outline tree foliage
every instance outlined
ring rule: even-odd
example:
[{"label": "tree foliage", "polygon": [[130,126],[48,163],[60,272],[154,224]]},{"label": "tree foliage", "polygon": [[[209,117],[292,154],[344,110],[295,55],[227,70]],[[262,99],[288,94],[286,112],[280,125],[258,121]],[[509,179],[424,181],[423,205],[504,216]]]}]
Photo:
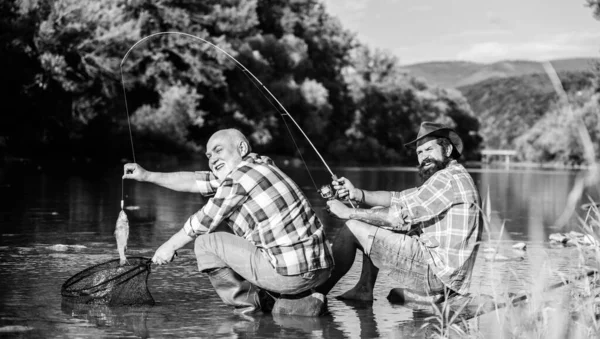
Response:
[{"label": "tree foliage", "polygon": [[600,154],[598,146],[600,142],[600,118],[598,113],[600,109],[598,94],[592,95],[591,89],[584,92],[578,92],[570,102],[568,106],[555,103],[548,113],[538,121],[524,134],[515,140],[515,144],[522,158],[527,161],[544,162],[551,162],[568,165],[579,165],[585,163],[585,157],[583,153],[583,148],[577,127],[578,120],[581,119],[590,134],[592,141],[596,147],[596,159]]},{"label": "tree foliage", "polygon": [[[1,54],[11,85],[3,88],[15,105],[23,108],[25,115],[10,114],[2,120],[0,147],[19,156],[63,154],[67,158],[91,157],[106,160],[128,156],[127,111],[133,128],[136,150],[147,149],[162,151],[201,151],[208,136],[218,128],[237,127],[247,134],[258,151],[293,156],[297,153],[292,136],[306,159],[317,158],[294,124],[293,118],[319,150],[332,159],[346,162],[371,163],[395,163],[405,161],[412,155],[402,144],[414,137],[422,120],[444,121],[455,127],[466,141],[468,154],[474,154],[479,144],[478,123],[465,99],[459,92],[433,87],[400,72],[396,59],[387,54],[364,47],[327,12],[323,3],[317,0],[274,1],[260,0],[193,1],[189,0],[38,0],[22,1],[8,0],[0,4],[2,32],[0,39]],[[225,54],[199,39],[204,39],[237,59],[249,72],[245,71]],[[149,35],[166,31],[190,34],[162,34],[140,41]]]},{"label": "tree foliage", "polygon": [[460,92],[450,89],[431,87],[419,80],[401,73],[395,57],[381,51],[360,47],[354,50],[352,66],[345,70],[346,79],[350,89],[350,94],[356,107],[351,124],[346,130],[344,138],[336,141],[334,152],[356,157],[359,162],[373,160],[382,163],[414,159],[414,152],[404,149],[403,144],[416,137],[420,123],[425,120],[444,123],[456,129],[468,146],[465,153],[466,157],[473,157],[481,140],[477,135],[479,125],[471,110],[469,105]]},{"label": "tree foliage", "polygon": [[598,19],[600,20],[600,0],[587,0],[587,5],[591,8],[592,8],[594,16]]},{"label": "tree foliage", "polygon": [[[460,89],[467,99],[481,124],[481,133],[486,147],[500,149],[515,149],[515,139],[524,134],[552,108],[553,103],[558,99],[547,74],[532,74],[519,77],[492,79],[466,87]],[[570,93],[576,93],[582,90],[590,88],[593,75],[588,72],[560,72],[559,76],[566,90]]]}]

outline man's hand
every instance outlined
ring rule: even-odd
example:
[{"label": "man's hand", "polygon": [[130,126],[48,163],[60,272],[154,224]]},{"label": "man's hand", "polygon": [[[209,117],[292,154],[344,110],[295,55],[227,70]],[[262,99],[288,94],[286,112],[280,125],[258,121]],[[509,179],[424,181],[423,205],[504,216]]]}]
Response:
[{"label": "man's hand", "polygon": [[334,189],[335,190],[336,190],[340,199],[349,199],[357,201],[354,193],[355,189],[354,185],[347,179],[343,177],[331,182]]},{"label": "man's hand", "polygon": [[174,258],[176,254],[175,250],[172,245],[167,241],[157,249],[152,259],[152,262],[158,265],[161,265],[170,263]]},{"label": "man's hand", "polygon": [[147,171],[139,165],[135,163],[128,163],[124,165],[124,174],[122,178],[125,179],[133,179],[139,181],[145,181],[148,176],[148,171]]},{"label": "man's hand", "polygon": [[349,217],[352,211],[352,208],[347,207],[347,206],[338,200],[329,200],[327,203],[328,207],[328,209],[327,207],[328,212],[339,218],[344,219],[349,219]]}]

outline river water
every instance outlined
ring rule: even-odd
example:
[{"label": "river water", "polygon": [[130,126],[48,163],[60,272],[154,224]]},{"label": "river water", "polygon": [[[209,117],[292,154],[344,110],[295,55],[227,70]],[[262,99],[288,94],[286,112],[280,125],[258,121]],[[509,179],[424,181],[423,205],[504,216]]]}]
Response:
[{"label": "river water", "polygon": [[[36,338],[113,338],[130,337],[153,338],[357,338],[427,336],[425,331],[416,332],[425,322],[427,315],[412,308],[391,304],[386,298],[388,291],[397,286],[385,276],[379,277],[373,303],[345,303],[334,298],[354,285],[360,272],[360,255],[347,276],[342,279],[329,296],[329,315],[315,318],[270,315],[248,318],[233,315],[230,308],[222,304],[206,278],[198,272],[192,246],[180,250],[178,258],[167,266],[153,267],[147,284],[157,304],[151,307],[110,307],[102,306],[74,307],[61,302],[60,288],[64,281],[83,269],[118,257],[113,233],[123,190],[130,220],[129,256],[152,257],[154,250],[180,228],[185,220],[206,201],[198,195],[175,192],[149,184],[126,181],[122,188],[120,167],[100,173],[87,172],[76,175],[45,174],[40,170],[0,169],[0,336]],[[576,249],[550,246],[547,239],[550,233],[575,230],[577,222],[573,217],[567,228],[557,229],[555,222],[567,204],[567,198],[578,173],[569,171],[487,169],[470,169],[483,197],[490,195],[493,222],[485,232],[481,251],[475,267],[472,292],[490,294],[521,291],[544,272],[549,271],[548,282],[559,281],[558,273],[571,274],[580,254]],[[402,190],[418,184],[417,172],[410,168],[335,168],[336,175],[350,178],[357,187],[368,189]],[[332,240],[343,223],[324,213],[325,202],[317,194],[310,178],[303,168],[283,168],[304,189],[314,208],[325,225],[328,237]],[[479,317],[469,321],[467,331],[487,337],[509,329],[502,329],[497,315]],[[315,182],[321,184],[329,182],[327,171],[311,170]],[[527,250],[519,253],[510,247],[517,242],[526,242]],[[496,248],[502,260],[490,260],[489,248]],[[150,170],[169,171],[175,166],[154,167],[147,165]],[[194,164],[184,164],[176,169],[195,169]],[[585,192],[597,199],[597,192]]]}]

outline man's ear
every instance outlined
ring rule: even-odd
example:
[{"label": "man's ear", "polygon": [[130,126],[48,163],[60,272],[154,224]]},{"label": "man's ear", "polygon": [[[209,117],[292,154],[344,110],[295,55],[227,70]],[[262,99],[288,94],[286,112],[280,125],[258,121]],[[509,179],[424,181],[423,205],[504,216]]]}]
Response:
[{"label": "man's ear", "polygon": [[241,141],[238,146],[238,148],[239,152],[242,157],[248,154],[249,150],[248,144],[245,141]]},{"label": "man's ear", "polygon": [[452,153],[454,148],[453,144],[449,143],[448,147],[446,149],[446,157],[450,157]]}]

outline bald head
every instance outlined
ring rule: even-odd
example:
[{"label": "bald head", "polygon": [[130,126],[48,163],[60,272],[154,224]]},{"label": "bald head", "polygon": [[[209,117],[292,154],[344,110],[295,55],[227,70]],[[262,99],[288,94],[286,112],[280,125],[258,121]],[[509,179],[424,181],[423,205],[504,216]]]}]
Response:
[{"label": "bald head", "polygon": [[209,167],[218,178],[222,180],[236,167],[251,150],[248,140],[238,129],[224,129],[216,132],[211,136],[207,144],[207,150],[206,154],[209,161]]},{"label": "bald head", "polygon": [[239,130],[232,128],[228,129],[223,129],[216,132],[212,135],[207,144],[207,150],[209,149],[208,147],[214,139],[221,139],[225,141],[231,142],[232,145],[238,150],[243,143],[245,143],[246,152],[241,154],[242,157],[251,152],[251,148],[248,140]]}]

